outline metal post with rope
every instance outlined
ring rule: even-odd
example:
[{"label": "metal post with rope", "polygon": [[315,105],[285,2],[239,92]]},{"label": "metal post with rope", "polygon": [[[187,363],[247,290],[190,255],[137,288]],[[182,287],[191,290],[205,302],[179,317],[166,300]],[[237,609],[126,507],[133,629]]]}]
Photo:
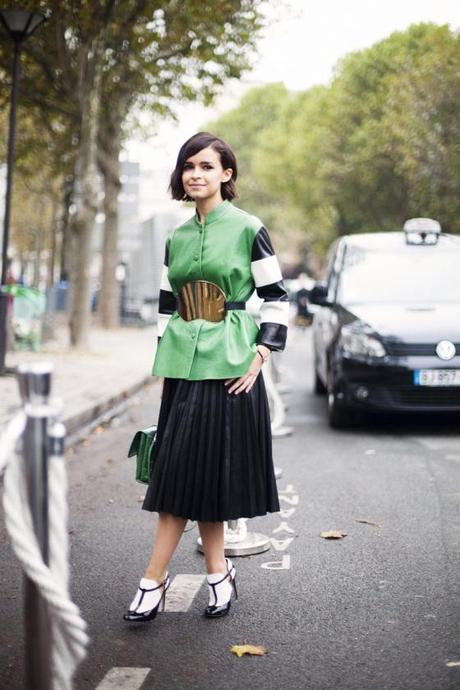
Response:
[{"label": "metal post with rope", "polygon": [[64,457],[65,429],[59,418],[63,408],[60,401],[50,399],[52,365],[45,362],[19,366],[18,378],[23,407],[10,421],[0,439],[0,474],[3,473],[4,488],[3,501],[6,527],[15,553],[25,574],[25,677],[27,690],[71,690],[73,674],[85,656],[89,641],[86,624],[69,594],[67,481]]}]

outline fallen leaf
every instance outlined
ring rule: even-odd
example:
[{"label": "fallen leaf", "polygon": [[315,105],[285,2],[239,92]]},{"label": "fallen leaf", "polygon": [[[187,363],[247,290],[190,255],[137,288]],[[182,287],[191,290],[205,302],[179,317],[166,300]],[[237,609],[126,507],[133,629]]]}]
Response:
[{"label": "fallen leaf", "polygon": [[94,433],[98,434],[103,432],[105,431],[103,427],[101,426],[99,426],[95,428]]},{"label": "fallen leaf", "polygon": [[380,527],[381,526],[377,523],[364,519],[355,519],[355,523],[356,522],[373,526],[378,527]]},{"label": "fallen leaf", "polygon": [[139,503],[144,501],[145,497],[145,495],[143,496],[138,496],[137,501]]},{"label": "fallen leaf", "polygon": [[241,657],[246,654],[251,655],[263,655],[267,654],[266,648],[262,646],[247,644],[242,645],[233,645],[230,649],[230,651],[239,657]]},{"label": "fallen leaf", "polygon": [[325,539],[341,539],[348,535],[346,533],[342,531],[337,531],[331,530],[333,531],[324,531],[320,533],[320,537],[324,538]]}]

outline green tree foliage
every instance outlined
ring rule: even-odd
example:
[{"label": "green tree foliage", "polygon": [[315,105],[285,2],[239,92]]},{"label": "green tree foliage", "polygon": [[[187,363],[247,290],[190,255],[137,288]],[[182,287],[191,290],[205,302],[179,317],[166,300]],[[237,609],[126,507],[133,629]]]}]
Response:
[{"label": "green tree foliage", "polygon": [[[433,35],[441,33],[448,36],[449,29],[426,24],[413,25],[406,32],[397,32],[366,50],[351,54],[340,63],[330,89],[330,96],[333,115],[330,130],[330,191],[337,214],[336,229],[339,234],[367,229],[387,229],[400,227],[409,212],[410,187],[408,179],[402,172],[400,138],[396,135],[397,117],[394,99],[390,99],[390,92],[400,95],[403,89],[402,80],[413,79],[419,74],[420,61],[430,48]],[[425,104],[420,103],[421,110],[425,111]]]},{"label": "green tree foliage", "polygon": [[[23,45],[22,102],[49,131],[52,152],[46,144],[50,159],[60,173],[59,153],[63,153],[65,163],[70,162],[74,214],[71,225],[73,238],[71,279],[72,291],[71,341],[75,346],[86,345],[90,320],[90,282],[91,240],[97,208],[95,174],[98,151],[104,138],[98,135],[108,117],[114,140],[121,146],[123,125],[132,108],[140,103],[160,114],[171,113],[178,101],[202,99],[208,103],[218,87],[229,77],[239,77],[249,66],[261,20],[260,7],[262,0],[213,0],[205,3],[192,0],[106,0],[96,3],[85,0],[23,0],[22,9],[44,10],[50,16],[47,25]],[[10,49],[4,40],[0,47],[0,84],[7,85]],[[103,153],[109,158],[110,184],[116,187],[116,166],[110,164],[117,153],[116,147],[112,146]],[[36,165],[43,165],[44,160],[31,157]],[[33,148],[25,147],[29,157]]]},{"label": "green tree foliage", "polygon": [[[301,230],[307,247],[321,254],[336,236],[346,233],[400,228],[407,217],[426,215],[438,218],[446,231],[460,233],[460,34],[443,25],[419,24],[393,34],[365,50],[349,54],[337,66],[330,85],[295,94],[283,93],[279,84],[249,91],[238,108],[218,120],[214,129],[241,151],[244,172],[249,171],[250,181],[242,180],[242,201],[266,217],[265,201],[276,199],[276,211],[271,218],[274,229],[298,239],[294,230]],[[276,107],[262,123],[253,117],[253,103],[264,94],[276,95]],[[256,191],[260,203],[247,191],[248,187]]]},{"label": "green tree foliage", "polygon": [[265,86],[253,88],[244,95],[238,107],[223,115],[216,120],[205,125],[205,129],[210,131],[228,141],[235,153],[238,163],[238,191],[241,204],[249,211],[257,215],[262,215],[266,223],[272,225],[280,210],[280,200],[277,194],[272,192],[262,176],[255,171],[255,160],[257,152],[263,144],[266,132],[270,129],[272,122],[280,120],[286,102],[290,97],[286,87],[279,82]]},{"label": "green tree foliage", "polygon": [[397,164],[398,174],[406,180],[409,191],[408,200],[408,215],[423,215],[437,218],[444,228],[456,233],[460,233],[460,33],[453,34],[443,26],[429,35],[427,48],[414,65],[413,59],[407,67],[390,85],[387,110],[387,122],[392,117],[393,134],[400,154]]}]

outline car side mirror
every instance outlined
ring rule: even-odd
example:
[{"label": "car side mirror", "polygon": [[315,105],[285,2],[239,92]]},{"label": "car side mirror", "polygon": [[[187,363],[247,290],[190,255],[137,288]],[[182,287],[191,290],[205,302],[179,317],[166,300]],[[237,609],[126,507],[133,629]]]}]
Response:
[{"label": "car side mirror", "polygon": [[311,303],[316,304],[322,306],[329,306],[332,304],[328,299],[328,288],[326,282],[317,282],[313,287],[310,292],[309,299]]}]

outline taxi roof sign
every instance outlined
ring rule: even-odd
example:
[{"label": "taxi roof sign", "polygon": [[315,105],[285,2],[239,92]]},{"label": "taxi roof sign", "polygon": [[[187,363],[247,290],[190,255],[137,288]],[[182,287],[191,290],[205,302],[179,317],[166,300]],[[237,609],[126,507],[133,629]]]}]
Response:
[{"label": "taxi roof sign", "polygon": [[440,223],[436,220],[428,218],[415,218],[407,220],[404,224],[404,229],[406,232],[423,233],[434,233],[439,234],[441,231],[441,227]]},{"label": "taxi roof sign", "polygon": [[427,218],[414,218],[407,220],[404,224],[404,230],[407,244],[422,245],[432,245],[437,244],[439,236],[441,232],[441,226],[439,222],[433,219]]}]

